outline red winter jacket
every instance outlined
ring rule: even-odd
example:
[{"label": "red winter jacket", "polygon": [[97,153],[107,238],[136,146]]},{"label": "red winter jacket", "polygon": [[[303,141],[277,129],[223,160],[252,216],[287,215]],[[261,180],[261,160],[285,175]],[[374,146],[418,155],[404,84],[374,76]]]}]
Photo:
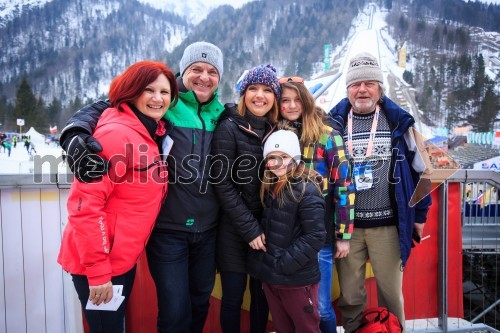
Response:
[{"label": "red winter jacket", "polygon": [[132,268],[143,250],[152,230],[162,202],[167,192],[167,171],[160,158],[158,147],[144,126],[132,111],[126,104],[122,104],[123,113],[114,108],[107,109],[99,119],[94,136],[102,144],[103,150],[99,155],[110,161],[110,173],[99,182],[93,183],[82,183],[75,179],[67,202],[68,222],[64,232],[58,259],[64,270],[73,274],[86,275],[90,286],[100,285],[109,282],[112,276],[124,274]]}]

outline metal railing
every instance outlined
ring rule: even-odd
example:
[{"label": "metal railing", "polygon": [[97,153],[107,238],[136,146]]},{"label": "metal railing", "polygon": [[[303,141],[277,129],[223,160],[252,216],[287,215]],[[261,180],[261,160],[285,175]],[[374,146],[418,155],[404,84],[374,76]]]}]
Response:
[{"label": "metal railing", "polygon": [[[460,169],[452,176],[446,179],[439,188],[440,203],[448,202],[448,184],[453,183],[460,183],[461,199],[463,266],[463,284],[464,318],[469,324],[449,326],[447,297],[448,292],[446,283],[439,283],[439,327],[443,332],[454,331],[484,331],[497,332],[500,327],[500,295],[499,291],[500,269],[500,216],[498,212],[499,202],[498,191],[500,187],[500,174],[493,171],[487,171]],[[446,281],[448,276],[448,254],[446,250],[448,246],[448,227],[449,223],[447,205],[440,205],[439,224],[439,247],[440,251],[438,268],[441,281]],[[485,262],[490,262],[490,267],[485,267]],[[477,265],[477,260],[482,263]]]}]

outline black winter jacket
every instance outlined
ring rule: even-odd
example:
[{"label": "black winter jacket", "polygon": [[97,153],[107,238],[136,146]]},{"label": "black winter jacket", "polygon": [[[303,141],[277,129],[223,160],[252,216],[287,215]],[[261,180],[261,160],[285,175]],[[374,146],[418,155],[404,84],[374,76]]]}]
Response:
[{"label": "black winter jacket", "polygon": [[324,245],[326,234],[324,222],[325,201],[323,197],[315,186],[311,183],[305,183],[298,181],[293,187],[294,198],[300,198],[303,186],[306,186],[304,194],[300,202],[295,201],[288,192],[285,197],[285,204],[279,208],[279,201],[270,195],[266,195],[263,216],[260,224],[265,234],[267,252],[250,249],[247,265],[249,274],[253,277],[267,283],[277,285],[284,285],[301,286],[313,284],[320,280],[320,275],[317,254]]},{"label": "black winter jacket", "polygon": [[222,209],[222,217],[219,222],[217,238],[217,266],[219,271],[246,272],[246,256],[250,248],[248,244],[263,232],[258,223],[262,213],[262,206],[259,196],[260,185],[264,169],[263,160],[263,143],[274,129],[275,125],[267,124],[263,140],[252,129],[248,121],[236,113],[236,108],[233,106],[226,109],[215,131],[212,141],[212,161],[211,174],[215,179],[215,191]]}]

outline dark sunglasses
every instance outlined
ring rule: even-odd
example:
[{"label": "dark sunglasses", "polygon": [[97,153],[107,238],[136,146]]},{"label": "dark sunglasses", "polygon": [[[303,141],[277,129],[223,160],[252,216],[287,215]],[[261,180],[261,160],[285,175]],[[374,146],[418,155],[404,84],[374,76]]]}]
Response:
[{"label": "dark sunglasses", "polygon": [[279,84],[283,84],[288,82],[303,83],[304,83],[304,79],[300,77],[296,76],[291,76],[293,77],[283,77],[278,80]]}]

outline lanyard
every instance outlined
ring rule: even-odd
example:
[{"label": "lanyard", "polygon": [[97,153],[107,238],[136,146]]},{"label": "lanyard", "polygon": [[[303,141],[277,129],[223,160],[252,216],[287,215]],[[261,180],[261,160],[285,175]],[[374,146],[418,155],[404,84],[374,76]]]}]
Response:
[{"label": "lanyard", "polygon": [[[377,103],[375,113],[373,120],[367,147],[365,159],[368,159],[371,155],[373,148],[373,143],[375,136],[378,122],[379,112],[379,106]],[[351,158],[354,158],[353,153],[352,133],[353,119],[353,111],[351,107],[348,117],[348,150]]]}]

